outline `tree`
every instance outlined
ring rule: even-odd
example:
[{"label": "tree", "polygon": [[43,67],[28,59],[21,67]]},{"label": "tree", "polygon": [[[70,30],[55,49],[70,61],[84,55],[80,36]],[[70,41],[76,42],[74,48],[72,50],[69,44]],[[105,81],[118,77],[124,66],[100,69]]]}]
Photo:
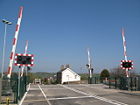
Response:
[{"label": "tree", "polygon": [[108,78],[110,75],[109,71],[107,69],[103,69],[100,75],[101,78]]},{"label": "tree", "polygon": [[[118,67],[111,69],[110,75],[113,77],[119,78],[122,77],[126,77],[126,70],[119,68],[121,67]],[[130,70],[130,77],[136,76],[136,72],[134,70]]]},{"label": "tree", "polygon": [[107,69],[103,69],[100,75],[100,79],[102,83],[104,79],[109,77],[110,75],[109,71]]},{"label": "tree", "polygon": [[44,78],[43,81],[44,84],[48,84],[48,78]]},{"label": "tree", "polygon": [[113,77],[119,78],[120,77],[126,76],[125,70],[121,69],[120,67],[116,67],[116,68],[111,69],[110,75]]},{"label": "tree", "polygon": [[137,75],[137,73],[133,70],[131,70],[130,73],[130,77],[136,77]]},{"label": "tree", "polygon": [[35,78],[35,76],[33,75],[34,74],[29,72],[28,75],[28,81],[29,83],[33,83],[33,82]]}]

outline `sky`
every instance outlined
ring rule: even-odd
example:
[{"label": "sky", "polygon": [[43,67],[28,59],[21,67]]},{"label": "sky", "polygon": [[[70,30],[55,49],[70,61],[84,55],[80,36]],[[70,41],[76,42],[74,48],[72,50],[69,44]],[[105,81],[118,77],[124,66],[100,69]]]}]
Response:
[{"label": "sky", "polygon": [[[140,16],[140,0],[0,0],[0,20],[5,19],[12,22],[13,24],[7,27],[6,49],[5,58],[5,66],[4,71],[8,71],[7,70],[9,63],[9,59],[10,53],[12,49],[12,41],[14,37],[18,14],[20,6],[24,7],[22,20],[19,35],[16,53],[24,53],[24,48],[27,39],[29,43],[28,53],[35,55],[34,67],[32,67],[32,72],[56,72],[60,70],[61,65],[69,64],[72,69],[76,72],[81,73],[88,73],[88,72],[85,66],[88,62],[87,57],[87,48],[89,48],[91,55],[93,68],[95,73],[100,73],[104,69],[109,69],[115,68],[119,66],[121,60],[124,60],[123,49],[123,45],[121,33],[121,29],[124,28],[127,47],[127,53],[128,59],[134,61],[134,71],[140,73]],[[3,42],[4,32],[4,23],[0,22],[0,60],[0,67],[1,69],[2,55]],[[18,71],[16,67],[14,67],[14,71]]]}]

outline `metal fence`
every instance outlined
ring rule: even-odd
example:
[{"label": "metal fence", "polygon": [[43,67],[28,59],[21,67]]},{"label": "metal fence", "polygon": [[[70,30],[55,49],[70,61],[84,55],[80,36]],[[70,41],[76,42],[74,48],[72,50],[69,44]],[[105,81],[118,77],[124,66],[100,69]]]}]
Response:
[{"label": "metal fence", "polygon": [[116,88],[123,90],[129,90],[136,91],[140,91],[140,77],[128,77],[130,78],[124,77],[118,77],[120,78],[115,77],[103,78],[97,77],[93,77],[92,80],[92,84],[97,84],[101,83],[105,84],[109,86],[109,88],[114,88],[118,89]]},{"label": "metal fence", "polygon": [[2,87],[1,88],[1,103],[6,103],[6,99],[9,98],[10,99],[10,103],[14,103],[14,99],[15,95],[13,91],[12,90],[11,86],[10,85],[10,81],[5,79],[4,78],[1,82]]},{"label": "metal fence", "polygon": [[[6,78],[3,78],[2,82],[1,97],[1,103],[6,103],[8,97],[9,101],[9,103],[12,103],[10,104],[14,103],[18,103],[18,100],[22,100],[21,99],[26,91],[26,87],[28,83],[27,80],[27,76],[23,75],[24,76],[20,78],[20,80],[19,82],[18,76],[15,72],[11,77],[11,78],[10,80]],[[20,86],[19,84],[20,81]],[[1,87],[1,83],[0,85]]]}]

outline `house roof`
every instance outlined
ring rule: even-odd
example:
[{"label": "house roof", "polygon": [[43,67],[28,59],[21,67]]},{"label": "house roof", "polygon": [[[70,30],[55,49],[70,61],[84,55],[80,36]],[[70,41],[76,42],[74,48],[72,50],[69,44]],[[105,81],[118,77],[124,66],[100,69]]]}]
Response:
[{"label": "house roof", "polygon": [[65,68],[65,69],[59,71],[56,73],[61,73],[66,70],[68,70],[79,76],[78,74],[69,68]]},{"label": "house roof", "polygon": [[56,73],[59,73],[64,71],[68,68],[64,68],[66,69],[60,70]]}]

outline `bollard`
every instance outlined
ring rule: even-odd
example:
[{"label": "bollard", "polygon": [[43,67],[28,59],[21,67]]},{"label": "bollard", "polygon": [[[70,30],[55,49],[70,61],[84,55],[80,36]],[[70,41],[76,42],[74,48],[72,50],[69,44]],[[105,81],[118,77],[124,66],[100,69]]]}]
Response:
[{"label": "bollard", "polygon": [[132,92],[133,88],[133,79],[134,78],[130,77],[130,89]]},{"label": "bollard", "polygon": [[109,88],[111,88],[111,78],[108,78],[109,84]]},{"label": "bollard", "polygon": [[10,98],[6,98],[6,105],[9,105],[10,100],[8,99]]},{"label": "bollard", "polygon": [[95,78],[95,85],[96,83],[96,76]]},{"label": "bollard", "polygon": [[115,89],[117,89],[117,78],[115,76]]}]

